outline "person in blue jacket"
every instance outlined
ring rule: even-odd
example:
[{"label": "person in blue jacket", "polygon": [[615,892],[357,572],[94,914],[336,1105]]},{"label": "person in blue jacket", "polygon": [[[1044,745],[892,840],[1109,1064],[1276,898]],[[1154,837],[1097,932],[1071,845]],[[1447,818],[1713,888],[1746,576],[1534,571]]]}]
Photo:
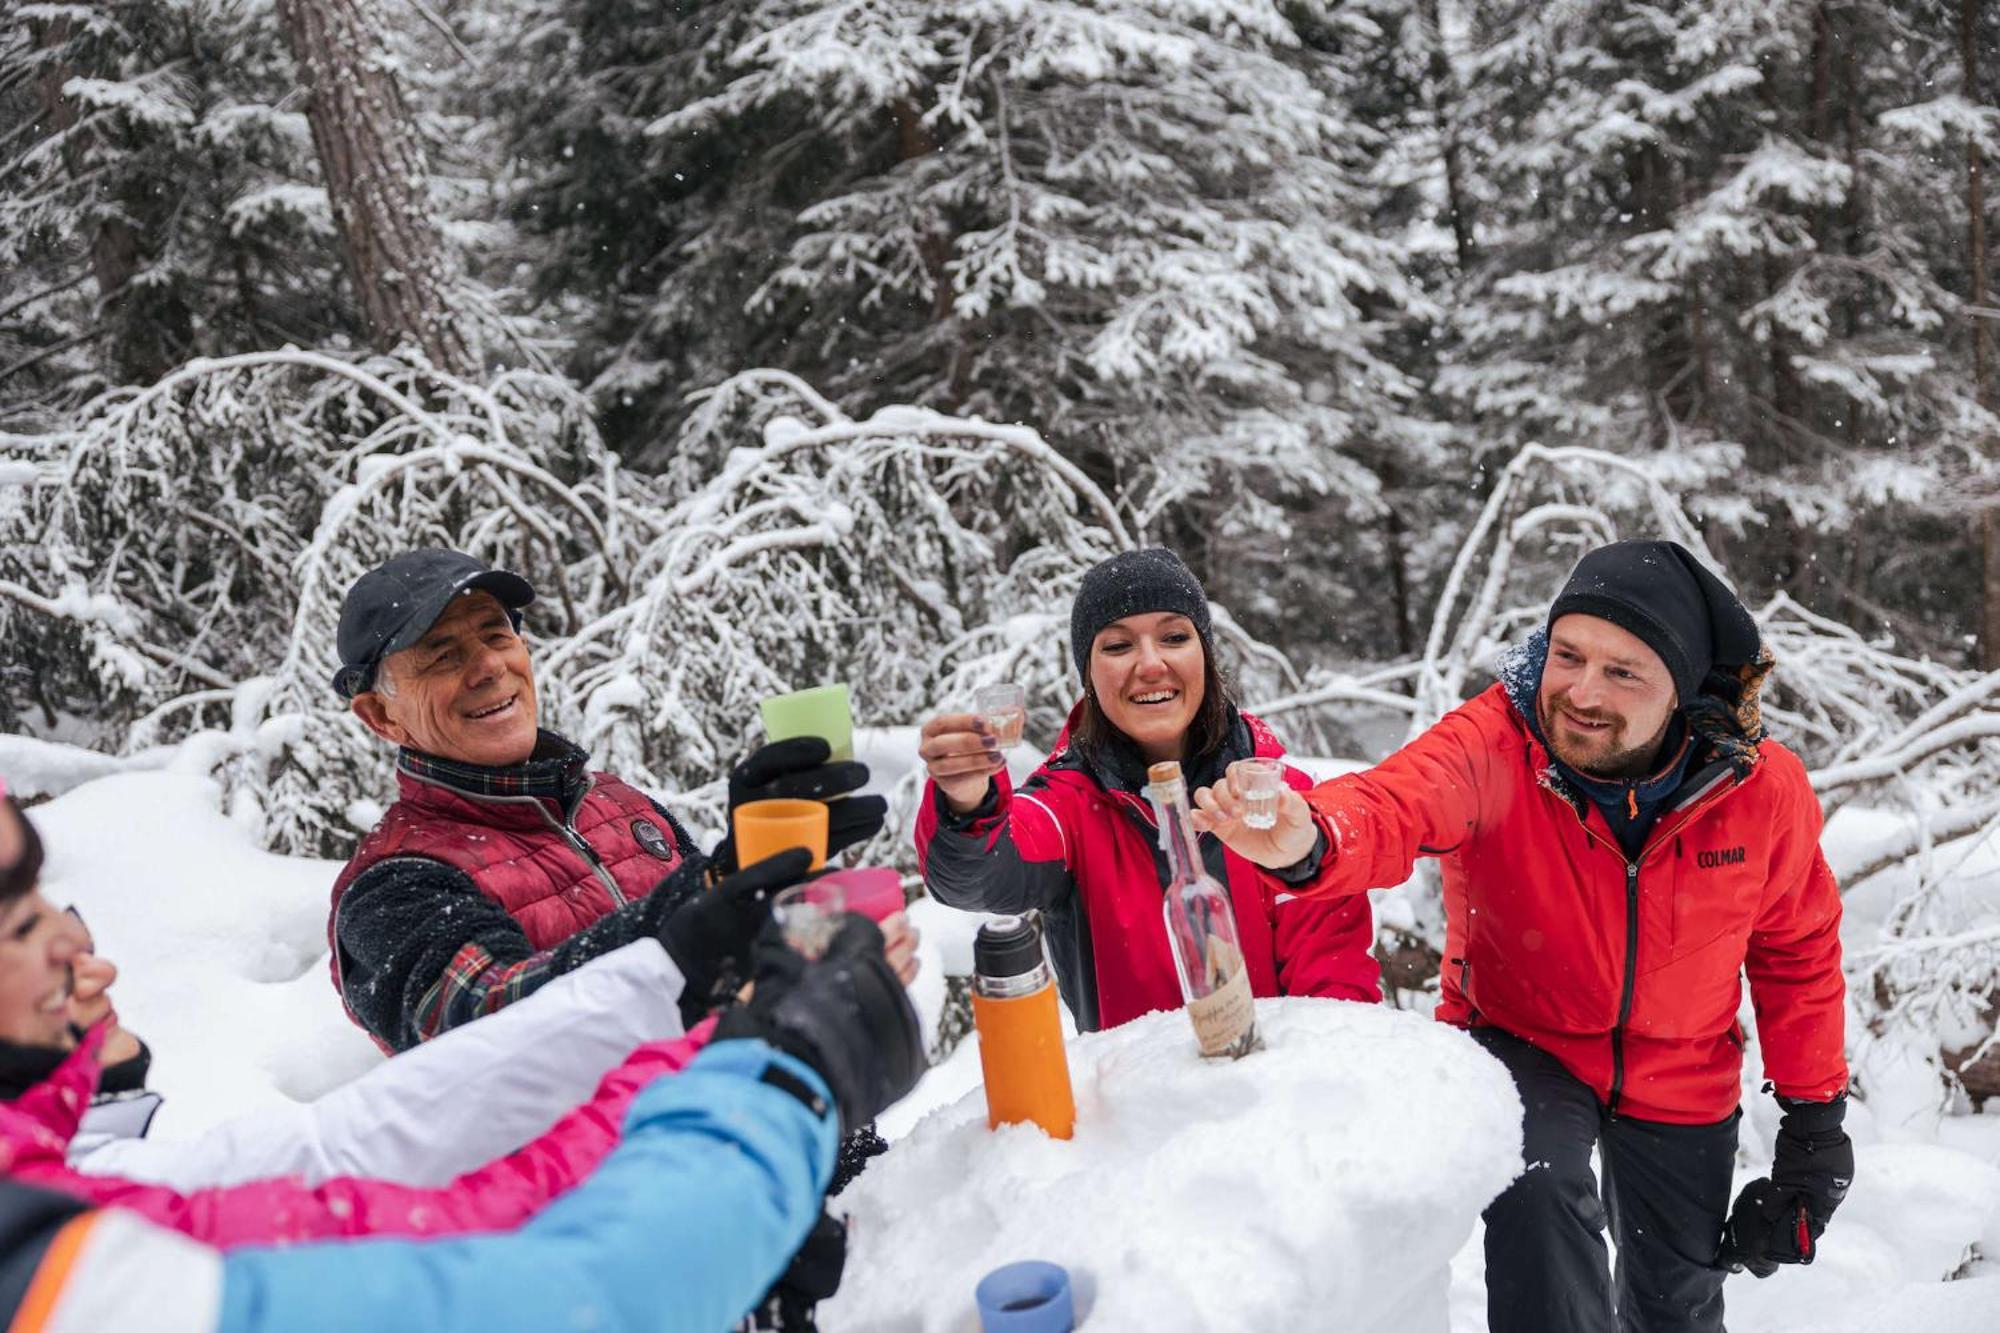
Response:
[{"label": "person in blue jacket", "polygon": [[590,1330],[597,1333],[721,1333],[743,1315],[776,1278],[817,1217],[843,1128],[866,1123],[909,1090],[925,1067],[918,1021],[872,921],[849,916],[822,960],[810,964],[774,942],[761,947],[752,1000],[725,1013],[712,1043],[682,1072],[644,1089],[629,1111],[622,1143],[589,1179],[514,1232],[427,1240],[361,1240],[220,1253],[118,1209],[93,1210],[73,1198],[0,1180],[0,1313],[16,1333],[145,1328],[163,1333],[261,1333],[401,1329],[498,1333]]}]

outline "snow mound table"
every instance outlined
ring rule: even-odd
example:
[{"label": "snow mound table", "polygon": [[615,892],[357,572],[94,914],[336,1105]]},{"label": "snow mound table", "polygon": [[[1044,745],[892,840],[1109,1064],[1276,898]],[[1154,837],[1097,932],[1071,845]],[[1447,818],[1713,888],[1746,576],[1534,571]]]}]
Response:
[{"label": "snow mound table", "polygon": [[982,1089],[933,1111],[835,1203],[853,1214],[849,1259],[840,1294],[820,1309],[828,1333],[967,1333],[978,1328],[972,1292],[982,1274],[1016,1259],[1048,1259],[1070,1270],[1084,1329],[1146,1331],[1296,1328],[1410,1332],[1445,1328],[1449,1263],[1484,1206],[1521,1170],[1520,1103],[1504,1069],[1462,1033],[1404,1011],[1330,1000],[1260,1000],[1257,1017],[1268,1048],[1238,1062],[1200,1060],[1186,1016],[1161,1012],[1068,1045],[1079,1115],[1074,1140],[1055,1142],[1028,1125],[987,1130]]}]

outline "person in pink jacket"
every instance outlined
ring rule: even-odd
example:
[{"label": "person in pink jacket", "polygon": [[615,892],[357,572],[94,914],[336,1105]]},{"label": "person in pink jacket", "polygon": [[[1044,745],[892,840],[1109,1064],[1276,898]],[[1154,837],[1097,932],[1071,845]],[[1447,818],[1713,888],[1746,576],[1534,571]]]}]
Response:
[{"label": "person in pink jacket", "polygon": [[[605,1076],[593,1094],[527,1143],[439,1185],[422,1186],[350,1174],[312,1182],[295,1173],[192,1189],[79,1169],[72,1162],[72,1142],[99,1086],[101,1053],[108,1040],[123,1035],[100,984],[78,985],[78,978],[104,976],[79,919],[49,903],[39,892],[40,844],[34,829],[10,798],[0,799],[0,1171],[15,1180],[56,1190],[93,1204],[122,1207],[217,1248],[363,1236],[417,1237],[514,1229],[584,1179],[615,1148],[629,1103],[649,1081],[685,1066],[707,1041],[713,1021],[682,1035],[641,1045]],[[79,1036],[78,1017],[94,1021]],[[460,1086],[459,1096],[476,1097],[475,1089]]]}]

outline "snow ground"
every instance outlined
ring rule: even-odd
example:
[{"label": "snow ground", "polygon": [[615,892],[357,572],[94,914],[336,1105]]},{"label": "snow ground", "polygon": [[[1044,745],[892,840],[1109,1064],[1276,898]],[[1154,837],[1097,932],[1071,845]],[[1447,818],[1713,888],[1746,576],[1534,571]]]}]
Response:
[{"label": "snow ground", "polygon": [[[1343,1158],[1358,1145],[1347,1135],[1298,1144],[1314,1095],[1358,1096],[1351,1071],[1275,1065],[1269,1085],[1211,1096],[1172,1064],[1185,1020],[1167,1015],[1077,1043],[1084,1137],[1064,1148],[1093,1147],[1103,1169],[1146,1205],[1099,1212],[1069,1200],[1033,1226],[1018,1217],[987,1245],[953,1244],[947,1220],[991,1208],[990,1189],[1064,1199],[1056,1145],[984,1132],[976,1049],[969,1041],[883,1122],[898,1147],[854,1188],[863,1221],[853,1287],[825,1326],[840,1329],[958,1328],[949,1317],[889,1319],[886,1310],[943,1309],[993,1263],[1062,1245],[1095,1275],[1144,1274],[1133,1300],[1202,1299],[1179,1270],[1194,1264],[1185,1245],[1164,1270],[1139,1248],[1165,1249],[1172,1237],[1146,1218],[1186,1203],[1188,1178],[1214,1185],[1232,1227],[1246,1217],[1254,1243],[1310,1269],[1290,1247],[1315,1227],[1336,1227],[1328,1208],[1395,1177],[1386,1152]],[[54,902],[75,904],[123,973],[115,991],[123,1017],[155,1047],[154,1084],[169,1097],[154,1132],[183,1137],[238,1111],[324,1093],[381,1058],[342,1014],[325,969],[325,914],[335,863],[267,855],[221,810],[214,783],[147,756],[144,771],[111,772],[51,749],[4,773],[17,786],[64,792],[33,812],[49,847],[44,887]],[[2000,1114],[1939,1116],[1932,1077],[1900,1046],[1861,1041],[1854,1062],[1870,1098],[1853,1115],[1858,1179],[1815,1267],[1729,1282],[1730,1328],[1737,1333],[1858,1333],[1915,1327],[1942,1333],[1993,1333],[2000,1320]],[[975,920],[933,904],[918,904],[927,975],[918,1000],[934,1020],[944,972],[964,970]],[[928,1245],[947,1271],[898,1290],[875,1276],[876,1232]],[[1449,1328],[1460,1333],[1484,1327],[1477,1231],[1451,1262]],[[1364,1027],[1399,1034],[1385,1059],[1420,1053],[1452,1035],[1388,1011],[1358,1010],[1335,1026],[1357,1042]],[[1973,902],[2000,901],[2000,849],[1957,847],[1938,852]],[[1750,1070],[1740,1180],[1765,1170],[1776,1116]],[[1895,884],[1870,882],[1849,897],[1849,951],[1870,940]],[[1831,860],[1879,835],[1889,815],[1844,810],[1827,832]],[[1107,1283],[1092,1327],[1175,1327],[1150,1304],[1127,1307]],[[1413,1102],[1394,1144],[1429,1143],[1414,1127],[1439,1128],[1447,1105]],[[1276,1196],[1249,1195],[1243,1185],[1278,1153],[1297,1153]],[[1337,1273],[1272,1277],[1278,1292],[1345,1280]],[[1389,1259],[1376,1266],[1382,1289],[1415,1271]],[[1299,1306],[1273,1323],[1310,1328],[1319,1306]],[[1188,1111],[1164,1117],[1141,1089]],[[1343,1239],[1324,1244],[1312,1260],[1345,1253]],[[1444,1327],[1443,1313],[1401,1327]],[[1442,1176],[1443,1148],[1424,1164]]]},{"label": "snow ground", "polygon": [[263,853],[219,809],[219,790],[210,779],[169,772],[139,772],[95,779],[31,811],[48,851],[42,886],[51,902],[78,908],[102,953],[121,968],[112,994],[122,1019],[154,1049],[152,1084],[167,1095],[154,1132],[184,1136],[232,1114],[288,1100],[309,1100],[353,1077],[382,1057],[345,1015],[332,986],[327,961],[327,915],[337,863]]},{"label": "snow ground", "polygon": [[923,1119],[840,1200],[855,1217],[848,1278],[823,1313],[826,1328],[937,1333],[976,1329],[969,1293],[979,1275],[1019,1258],[1051,1259],[1069,1269],[1087,1328],[1197,1330],[1330,1326],[1306,1314],[1339,1310],[1338,1327],[1358,1333],[1442,1325],[1447,1267],[1488,1199],[1517,1172],[1520,1152],[1519,1103],[1504,1070],[1462,1034],[1407,1012],[1319,999],[1260,1000],[1258,1020],[1268,1048],[1233,1064],[1201,1061],[1185,1016],[1166,1012],[1072,1042],[1069,1057],[1079,1114],[1075,1138],[1060,1143],[1027,1126],[988,1132],[983,1092],[974,1086]]}]

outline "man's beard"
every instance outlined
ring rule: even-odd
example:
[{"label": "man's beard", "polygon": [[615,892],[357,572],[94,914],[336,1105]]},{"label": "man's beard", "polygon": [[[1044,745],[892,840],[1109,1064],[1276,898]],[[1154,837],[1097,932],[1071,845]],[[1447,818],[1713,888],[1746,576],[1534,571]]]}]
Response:
[{"label": "man's beard", "polygon": [[[1658,733],[1636,747],[1624,744],[1626,725],[1623,719],[1611,714],[1567,707],[1567,693],[1550,698],[1538,699],[1539,722],[1550,749],[1556,758],[1586,776],[1607,779],[1633,779],[1649,776],[1657,761],[1671,718],[1663,723]],[[1594,742],[1586,747],[1576,747],[1565,740],[1560,732],[1560,715],[1565,709],[1571,715],[1583,721],[1611,723],[1610,727],[1596,737]]]}]

